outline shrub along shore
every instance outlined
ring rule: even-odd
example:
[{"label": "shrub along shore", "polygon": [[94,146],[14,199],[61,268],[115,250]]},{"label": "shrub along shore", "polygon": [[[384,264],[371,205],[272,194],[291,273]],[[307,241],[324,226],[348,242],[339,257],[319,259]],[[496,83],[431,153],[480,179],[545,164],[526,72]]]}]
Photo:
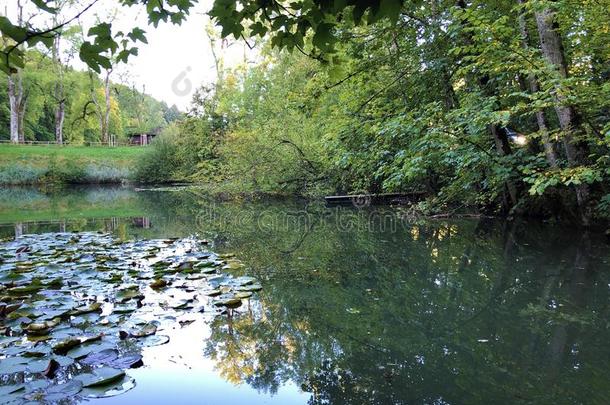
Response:
[{"label": "shrub along shore", "polygon": [[145,152],[145,148],[139,147],[106,147],[39,145],[35,146],[15,145],[0,145],[0,185],[31,185],[54,184],[82,184],[123,183],[133,181],[136,162]]}]

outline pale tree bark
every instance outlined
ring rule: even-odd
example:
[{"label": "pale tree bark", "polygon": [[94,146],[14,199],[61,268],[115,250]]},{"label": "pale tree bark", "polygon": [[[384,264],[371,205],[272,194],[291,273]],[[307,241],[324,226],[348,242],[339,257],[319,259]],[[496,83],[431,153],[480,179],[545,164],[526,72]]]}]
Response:
[{"label": "pale tree bark", "polygon": [[[562,79],[568,77],[568,69],[562,39],[558,30],[558,25],[555,18],[555,11],[548,7],[535,13],[542,52],[546,60],[551,64]],[[586,146],[582,143],[574,141],[574,136],[580,127],[574,107],[568,103],[560,88],[555,88],[554,94],[555,102],[555,109],[563,134],[562,141],[569,166],[577,166],[582,163],[586,155]],[[588,226],[590,214],[588,205],[589,201],[589,187],[585,184],[574,186],[582,223]]]},{"label": "pale tree bark", "polygon": [[20,77],[19,73],[15,73],[8,76],[8,92],[10,111],[10,139],[12,143],[19,143],[19,121],[18,110],[21,103],[21,94],[18,89],[22,87],[17,83],[20,83]]},{"label": "pale tree bark", "polygon": [[25,133],[24,135],[25,128],[24,123],[25,119],[25,115],[27,103],[27,94],[23,90],[23,86],[21,81],[20,84],[20,90],[21,94],[20,101],[18,107],[17,113],[18,123],[18,137],[19,143],[25,143]]},{"label": "pale tree bark", "polygon": [[[10,112],[10,138],[12,143],[18,143],[23,142],[23,114],[25,110],[22,71],[21,69],[17,68],[14,72],[8,75],[8,92]],[[23,23],[23,6],[19,0],[17,2],[17,24],[21,26]]]},{"label": "pale tree bark", "polygon": [[107,70],[106,75],[104,81],[105,108],[104,115],[104,121],[102,135],[102,142],[106,144],[109,142],[109,129],[110,117],[111,101],[110,96],[111,98],[110,87],[110,70]]},{"label": "pale tree bark", "polygon": [[[558,168],[557,158],[554,146],[550,138],[547,122],[546,115],[543,109],[537,109],[535,113],[537,123],[540,135],[547,160],[551,168]],[[527,52],[530,48],[529,42],[530,36],[525,14],[521,12],[518,19],[522,41],[522,46]],[[534,94],[538,93],[540,89],[538,81],[534,74],[530,72],[527,77],[528,86],[531,93]],[[518,0],[519,5],[524,5],[528,0]]]},{"label": "pale tree bark", "polygon": [[65,117],[65,105],[64,82],[64,70],[60,56],[60,35],[57,35],[54,40],[52,50],[53,61],[56,67],[57,75],[57,80],[54,91],[54,97],[57,103],[55,110],[55,140],[57,144],[63,144],[63,129]]}]

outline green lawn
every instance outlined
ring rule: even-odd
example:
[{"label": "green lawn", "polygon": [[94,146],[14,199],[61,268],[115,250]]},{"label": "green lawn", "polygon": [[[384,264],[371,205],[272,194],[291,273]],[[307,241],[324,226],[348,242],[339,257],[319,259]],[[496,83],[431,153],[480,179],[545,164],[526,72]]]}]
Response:
[{"label": "green lawn", "polygon": [[27,164],[36,167],[46,167],[50,159],[53,158],[58,162],[69,161],[86,164],[91,163],[111,163],[126,167],[132,166],[146,150],[146,147],[122,147],[78,146],[36,145],[35,146],[2,144],[0,147],[0,166],[16,163]]}]

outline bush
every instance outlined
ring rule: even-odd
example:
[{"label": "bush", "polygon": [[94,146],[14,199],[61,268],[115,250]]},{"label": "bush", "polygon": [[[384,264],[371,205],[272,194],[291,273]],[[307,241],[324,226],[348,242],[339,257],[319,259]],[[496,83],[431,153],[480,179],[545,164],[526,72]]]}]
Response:
[{"label": "bush", "polygon": [[130,178],[132,173],[126,168],[107,166],[88,165],[84,170],[84,177],[81,182],[92,183],[120,183]]},{"label": "bush", "polygon": [[176,168],[180,167],[177,158],[178,148],[174,134],[169,132],[164,132],[155,139],[147,151],[136,164],[134,175],[135,181],[142,183],[166,183],[176,179],[175,176]]},{"label": "bush", "polygon": [[0,184],[9,185],[25,185],[38,183],[46,174],[47,170],[21,164],[12,164],[0,168]]},{"label": "bush", "polygon": [[84,182],[85,174],[85,170],[76,163],[69,161],[64,165],[58,164],[57,160],[55,155],[52,155],[49,161],[48,168],[43,180],[44,183],[65,183],[78,184]]}]

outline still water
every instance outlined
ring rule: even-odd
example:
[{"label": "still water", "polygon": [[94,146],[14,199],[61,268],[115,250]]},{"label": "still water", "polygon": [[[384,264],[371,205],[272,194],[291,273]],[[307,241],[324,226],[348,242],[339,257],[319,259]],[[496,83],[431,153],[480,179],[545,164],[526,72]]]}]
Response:
[{"label": "still water", "polygon": [[494,403],[603,404],[610,398],[610,245],[603,235],[539,223],[468,220],[424,221],[390,209],[327,208],[316,201],[215,201],[195,189],[84,188],[47,192],[30,189],[0,189],[0,237],[46,232],[105,231],[125,240],[195,236],[210,240],[211,251],[233,254],[246,265],[242,273],[258,278],[264,287],[248,305],[230,316],[200,317],[189,325],[171,330],[169,344],[143,349],[144,367],[127,371],[138,382],[135,388],[125,394],[96,401],[102,404],[144,403],[241,404],[482,404]]}]

